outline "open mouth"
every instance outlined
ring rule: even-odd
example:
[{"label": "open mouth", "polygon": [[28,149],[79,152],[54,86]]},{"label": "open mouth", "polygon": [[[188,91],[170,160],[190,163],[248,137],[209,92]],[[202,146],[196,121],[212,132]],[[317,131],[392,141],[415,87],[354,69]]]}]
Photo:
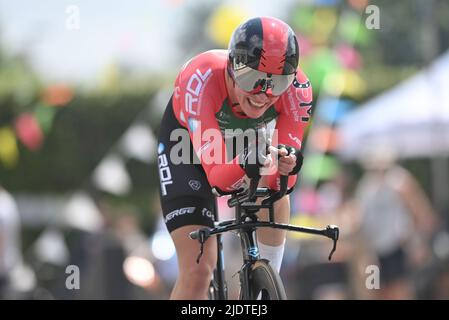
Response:
[{"label": "open mouth", "polygon": [[252,100],[248,98],[247,99],[248,103],[253,107],[257,109],[263,109],[266,105],[266,103],[257,103]]}]

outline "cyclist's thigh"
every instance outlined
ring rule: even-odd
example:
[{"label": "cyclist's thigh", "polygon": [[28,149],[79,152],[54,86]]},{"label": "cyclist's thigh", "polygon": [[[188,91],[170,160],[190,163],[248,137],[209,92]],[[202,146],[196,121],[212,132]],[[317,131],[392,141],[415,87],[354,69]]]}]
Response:
[{"label": "cyclist's thigh", "polygon": [[[194,159],[188,159],[196,156],[189,138],[182,143],[186,144],[180,147],[180,142],[170,140],[170,136],[173,130],[185,131],[187,134],[187,130],[180,125],[174,115],[171,101],[168,105],[162,120],[158,148],[158,166],[160,182],[160,198],[165,222],[170,232],[182,226],[191,225],[213,226],[215,209],[215,198],[211,191],[205,172],[201,165],[197,163],[192,163]],[[182,158],[187,161],[180,162],[178,158]],[[183,153],[187,153],[187,160],[185,159]]]},{"label": "cyclist's thigh", "polygon": [[196,272],[200,272],[203,276],[210,275],[216,265],[217,253],[217,249],[216,238],[214,237],[209,238],[204,245],[204,251],[199,264],[197,264],[196,260],[200,251],[200,243],[196,240],[192,240],[188,238],[189,233],[203,227],[198,225],[191,225],[178,228],[170,233],[175,244],[178,259],[179,271],[181,275],[185,272],[191,271]]}]

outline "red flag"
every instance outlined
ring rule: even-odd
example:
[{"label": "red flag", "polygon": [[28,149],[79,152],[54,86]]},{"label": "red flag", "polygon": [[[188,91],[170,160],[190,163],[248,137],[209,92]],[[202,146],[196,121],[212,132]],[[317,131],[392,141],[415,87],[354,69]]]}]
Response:
[{"label": "red flag", "polygon": [[59,84],[61,85],[53,85],[49,86],[43,91],[42,96],[43,101],[48,104],[54,106],[63,106],[70,102],[72,100],[73,96],[73,92],[71,88],[65,85]]},{"label": "red flag", "polygon": [[38,123],[33,114],[29,113],[23,113],[16,119],[15,124],[15,129],[20,141],[29,149],[33,151],[37,150],[41,147],[43,140],[43,135],[40,127]]}]

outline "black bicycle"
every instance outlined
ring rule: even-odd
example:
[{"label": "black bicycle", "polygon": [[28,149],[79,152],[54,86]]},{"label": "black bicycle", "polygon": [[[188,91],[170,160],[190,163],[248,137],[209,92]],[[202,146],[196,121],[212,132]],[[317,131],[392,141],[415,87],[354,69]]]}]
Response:
[{"label": "black bicycle", "polygon": [[[274,191],[267,188],[258,188],[260,177],[251,180],[249,188],[245,191],[240,193],[226,193],[214,188],[213,191],[216,196],[232,195],[228,202],[229,207],[235,207],[235,219],[216,223],[214,228],[205,227],[190,233],[190,239],[197,239],[200,243],[200,253],[197,259],[198,264],[203,252],[203,245],[210,236],[216,235],[218,250],[217,264],[210,285],[209,298],[213,300],[227,300],[227,288],[224,273],[223,245],[221,235],[222,233],[235,230],[240,237],[243,256],[243,265],[239,271],[240,289],[239,300],[283,300],[287,299],[283,283],[278,272],[273,269],[268,260],[260,258],[256,234],[256,228],[267,227],[324,236],[333,240],[333,247],[329,255],[329,261],[336,249],[336,245],[339,237],[339,227],[330,225],[323,229],[317,229],[278,223],[274,223],[274,209],[273,204],[287,193],[288,176],[280,176],[280,191]],[[257,212],[263,208],[269,209],[269,221],[258,221]],[[256,204],[257,198],[264,198],[260,204]]]}]

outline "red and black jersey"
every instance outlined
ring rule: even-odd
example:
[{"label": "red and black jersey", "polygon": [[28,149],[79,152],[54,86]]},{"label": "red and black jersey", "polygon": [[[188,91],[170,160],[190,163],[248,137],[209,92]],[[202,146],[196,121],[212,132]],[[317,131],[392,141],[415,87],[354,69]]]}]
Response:
[{"label": "red and black jersey", "polygon": [[[173,111],[180,124],[188,130],[192,144],[197,155],[200,160],[211,186],[216,186],[222,190],[231,191],[238,189],[243,180],[245,173],[236,160],[229,156],[230,152],[226,147],[226,142],[228,129],[239,129],[256,128],[262,123],[266,124],[272,121],[276,122],[273,141],[300,149],[305,129],[308,124],[311,115],[312,99],[312,89],[310,83],[304,73],[298,69],[296,78],[290,87],[282,94],[277,102],[267,110],[260,119],[252,119],[235,113],[228,103],[228,95],[225,82],[228,52],[224,50],[212,50],[198,55],[186,63],[176,79],[173,100]],[[274,174],[268,177],[269,188],[277,189],[279,183],[278,174]],[[210,150],[219,154],[220,161],[207,162],[205,158]],[[296,181],[296,176],[289,176],[289,187],[293,186]],[[217,132],[221,135],[219,139],[211,138],[211,132]]]}]

